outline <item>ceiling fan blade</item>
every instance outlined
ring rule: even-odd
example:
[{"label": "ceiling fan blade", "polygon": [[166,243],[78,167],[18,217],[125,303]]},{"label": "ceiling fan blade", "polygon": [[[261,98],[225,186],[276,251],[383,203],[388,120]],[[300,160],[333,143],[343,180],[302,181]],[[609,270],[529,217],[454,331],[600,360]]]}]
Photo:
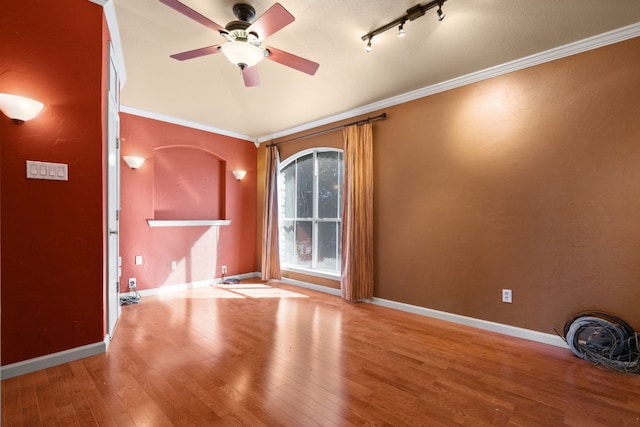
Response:
[{"label": "ceiling fan blade", "polygon": [[171,55],[169,57],[182,61],[199,57],[217,53],[220,51],[220,45],[215,45],[206,47],[192,50]]},{"label": "ceiling fan blade", "polygon": [[267,47],[268,54],[267,59],[277,62],[281,64],[295,69],[310,75],[314,75],[319,67],[319,64],[301,57],[289,53],[272,47]]},{"label": "ceiling fan blade", "polygon": [[260,85],[260,80],[257,68],[257,65],[252,67],[247,67],[242,70],[242,74],[244,81],[246,87],[251,87]]},{"label": "ceiling fan blade", "polygon": [[291,23],[295,20],[294,16],[289,13],[285,8],[278,3],[274,3],[270,8],[255,21],[251,25],[247,30],[247,32],[255,32],[258,36],[260,40],[263,40]]},{"label": "ceiling fan blade", "polygon": [[178,12],[203,25],[214,30],[219,32],[224,31],[224,27],[223,27],[178,1],[179,0],[158,0],[162,3],[172,8]]}]

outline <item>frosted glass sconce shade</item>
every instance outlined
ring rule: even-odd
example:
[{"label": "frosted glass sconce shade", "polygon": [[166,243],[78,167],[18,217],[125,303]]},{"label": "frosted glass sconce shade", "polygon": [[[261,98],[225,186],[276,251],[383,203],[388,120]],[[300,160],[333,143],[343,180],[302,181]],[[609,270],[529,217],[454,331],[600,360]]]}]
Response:
[{"label": "frosted glass sconce shade", "polygon": [[136,169],[142,166],[145,160],[145,158],[144,157],[136,156],[123,156],[123,158],[125,162],[130,168],[135,169]]},{"label": "frosted glass sconce shade", "polygon": [[0,93],[0,110],[8,117],[17,123],[22,123],[25,121],[33,119],[44,107],[43,103],[32,99],[20,96],[3,93]]},{"label": "frosted glass sconce shade", "polygon": [[246,171],[242,170],[234,170],[233,173],[234,177],[238,180],[242,180],[246,175]]}]

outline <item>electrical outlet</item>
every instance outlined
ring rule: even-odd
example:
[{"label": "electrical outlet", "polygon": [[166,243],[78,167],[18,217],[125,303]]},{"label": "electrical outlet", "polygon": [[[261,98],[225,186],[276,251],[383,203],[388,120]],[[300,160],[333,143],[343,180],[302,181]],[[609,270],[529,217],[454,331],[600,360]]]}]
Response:
[{"label": "electrical outlet", "polygon": [[131,289],[136,289],[137,285],[137,283],[136,278],[129,278],[128,282],[130,290]]},{"label": "electrical outlet", "polygon": [[512,303],[512,290],[510,289],[502,289],[502,302],[507,303]]},{"label": "electrical outlet", "polygon": [[227,267],[226,265],[222,265],[221,268],[221,270],[223,275],[227,274]]},{"label": "electrical outlet", "polygon": [[175,261],[171,261],[170,267],[172,271],[177,269],[177,262]]}]

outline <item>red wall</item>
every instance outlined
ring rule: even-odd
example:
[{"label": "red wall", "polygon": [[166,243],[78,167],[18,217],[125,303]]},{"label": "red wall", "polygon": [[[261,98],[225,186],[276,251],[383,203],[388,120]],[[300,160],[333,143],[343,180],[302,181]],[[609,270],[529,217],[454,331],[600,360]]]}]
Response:
[{"label": "red wall", "polygon": [[[38,0],[5,0],[0,3],[0,91],[32,97],[43,102],[46,106],[38,117],[21,125],[16,125],[0,113],[2,269],[2,365],[8,364],[88,344],[102,341],[104,335],[103,224],[103,113],[102,84],[103,64],[103,12],[100,6],[84,0],[59,0],[51,3]],[[68,182],[25,179],[25,160],[49,161],[69,164]]]},{"label": "red wall", "polygon": [[[227,276],[255,272],[256,222],[257,215],[256,146],[250,142],[129,114],[121,114],[121,155],[141,155],[147,159],[141,168],[132,170],[121,160],[120,254],[122,258],[121,292],[128,292],[128,278],[136,277],[139,290],[210,280],[221,276],[220,265],[228,266]],[[146,219],[231,219],[230,226],[150,228]],[[247,176],[241,181],[236,181],[231,172],[237,169],[247,170]],[[143,265],[134,265],[137,254],[143,257]],[[171,270],[171,261],[177,261],[177,270]]]}]

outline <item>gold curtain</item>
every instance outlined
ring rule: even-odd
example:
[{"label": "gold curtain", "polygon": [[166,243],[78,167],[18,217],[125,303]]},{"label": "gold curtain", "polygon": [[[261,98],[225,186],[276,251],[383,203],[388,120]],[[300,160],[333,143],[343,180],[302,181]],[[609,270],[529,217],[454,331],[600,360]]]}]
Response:
[{"label": "gold curtain", "polygon": [[373,298],[373,145],[372,124],[369,122],[364,124],[345,127],[343,131],[344,147],[344,176],[342,234],[342,266],[341,287],[342,297],[347,300],[354,301]]},{"label": "gold curtain", "polygon": [[263,230],[264,234],[262,254],[262,280],[281,279],[280,262],[279,253],[278,194],[277,185],[278,175],[279,153],[276,145],[267,146],[266,157],[265,207],[264,209]]}]

